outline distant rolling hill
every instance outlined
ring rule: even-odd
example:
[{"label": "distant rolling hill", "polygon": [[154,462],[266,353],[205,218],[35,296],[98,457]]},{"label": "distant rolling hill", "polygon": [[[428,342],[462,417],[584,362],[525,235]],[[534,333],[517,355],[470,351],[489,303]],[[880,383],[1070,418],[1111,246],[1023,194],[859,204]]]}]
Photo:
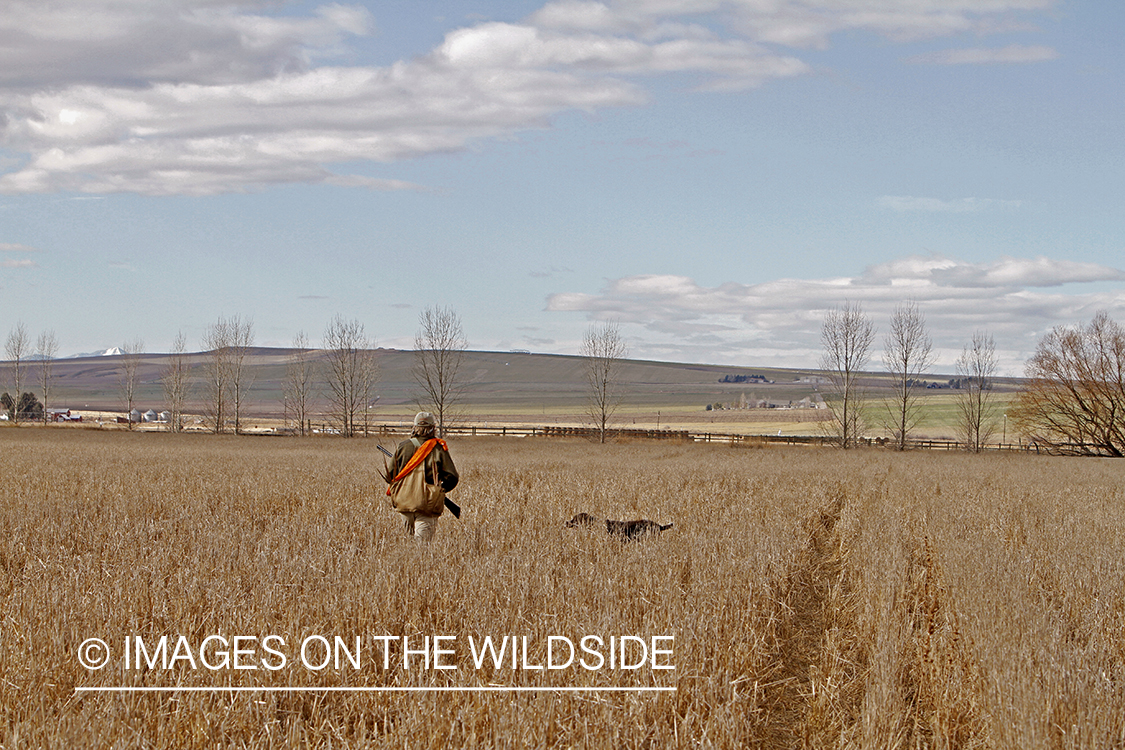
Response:
[{"label": "distant rolling hill", "polygon": [[[708,403],[737,402],[743,395],[782,405],[812,396],[825,387],[815,382],[816,371],[625,360],[621,372],[626,408],[703,411]],[[518,352],[467,351],[460,374],[465,387],[464,406],[470,412],[480,414],[532,414],[549,411],[581,413],[587,390],[582,357]],[[50,405],[101,411],[123,410],[122,382],[123,358],[114,354],[55,360]],[[280,416],[287,361],[295,350],[275,348],[254,348],[247,357],[252,383],[249,401],[249,412],[260,417]],[[380,348],[374,352],[379,370],[375,405],[377,414],[400,415],[414,410],[416,389],[411,374],[414,352]],[[160,377],[171,360],[168,354],[141,354],[138,374],[137,406],[160,410],[165,404]],[[193,391],[188,411],[199,410],[203,399],[203,366],[207,353],[185,355],[192,364]],[[34,361],[24,381],[38,394]],[[869,383],[876,388],[887,385],[885,377],[873,373]],[[941,382],[949,376],[931,376]],[[323,363],[323,353],[313,357]]]}]

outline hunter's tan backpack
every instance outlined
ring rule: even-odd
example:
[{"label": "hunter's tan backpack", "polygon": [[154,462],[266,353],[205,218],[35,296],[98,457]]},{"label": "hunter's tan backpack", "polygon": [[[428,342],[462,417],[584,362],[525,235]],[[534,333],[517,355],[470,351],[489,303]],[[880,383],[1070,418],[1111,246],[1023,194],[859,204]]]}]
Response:
[{"label": "hunter's tan backpack", "polygon": [[414,463],[418,453],[424,449],[425,454],[409,473],[401,474],[390,484],[387,493],[390,497],[392,508],[401,513],[417,513],[429,516],[440,516],[444,510],[445,493],[439,483],[434,485],[427,484],[425,480],[428,466],[430,475],[436,479],[437,471],[433,450],[437,444],[436,440],[428,441],[424,444],[419,442],[417,438],[411,438],[416,447],[415,455],[407,465]]}]

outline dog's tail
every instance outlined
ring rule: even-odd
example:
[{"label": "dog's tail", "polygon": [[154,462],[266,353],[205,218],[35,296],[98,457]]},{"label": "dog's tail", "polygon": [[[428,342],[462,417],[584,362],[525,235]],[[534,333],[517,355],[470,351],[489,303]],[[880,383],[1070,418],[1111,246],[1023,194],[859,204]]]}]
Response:
[{"label": "dog's tail", "polygon": [[662,532],[672,528],[674,524],[670,523],[666,525],[660,525],[659,527]]}]

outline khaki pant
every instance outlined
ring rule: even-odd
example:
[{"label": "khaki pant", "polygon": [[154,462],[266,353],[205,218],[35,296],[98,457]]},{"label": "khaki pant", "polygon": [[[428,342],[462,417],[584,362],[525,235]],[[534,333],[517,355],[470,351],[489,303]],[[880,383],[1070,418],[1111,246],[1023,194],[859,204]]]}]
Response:
[{"label": "khaki pant", "polygon": [[405,528],[408,535],[413,537],[416,541],[428,542],[432,540],[439,518],[434,516],[428,516],[416,513],[402,513],[405,523]]}]

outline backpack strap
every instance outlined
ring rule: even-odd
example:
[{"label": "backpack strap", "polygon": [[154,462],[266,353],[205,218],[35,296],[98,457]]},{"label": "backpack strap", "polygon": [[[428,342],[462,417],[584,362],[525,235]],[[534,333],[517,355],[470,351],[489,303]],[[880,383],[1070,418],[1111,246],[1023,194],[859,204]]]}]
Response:
[{"label": "backpack strap", "polygon": [[[392,480],[391,485],[400,480],[409,474],[423,462],[436,446],[440,445],[444,450],[448,450],[444,441],[437,438],[433,438],[419,445],[419,441],[416,437],[412,437],[411,441],[418,446],[411,458],[399,473]],[[391,486],[389,485],[386,493],[389,497],[391,493]]]}]

